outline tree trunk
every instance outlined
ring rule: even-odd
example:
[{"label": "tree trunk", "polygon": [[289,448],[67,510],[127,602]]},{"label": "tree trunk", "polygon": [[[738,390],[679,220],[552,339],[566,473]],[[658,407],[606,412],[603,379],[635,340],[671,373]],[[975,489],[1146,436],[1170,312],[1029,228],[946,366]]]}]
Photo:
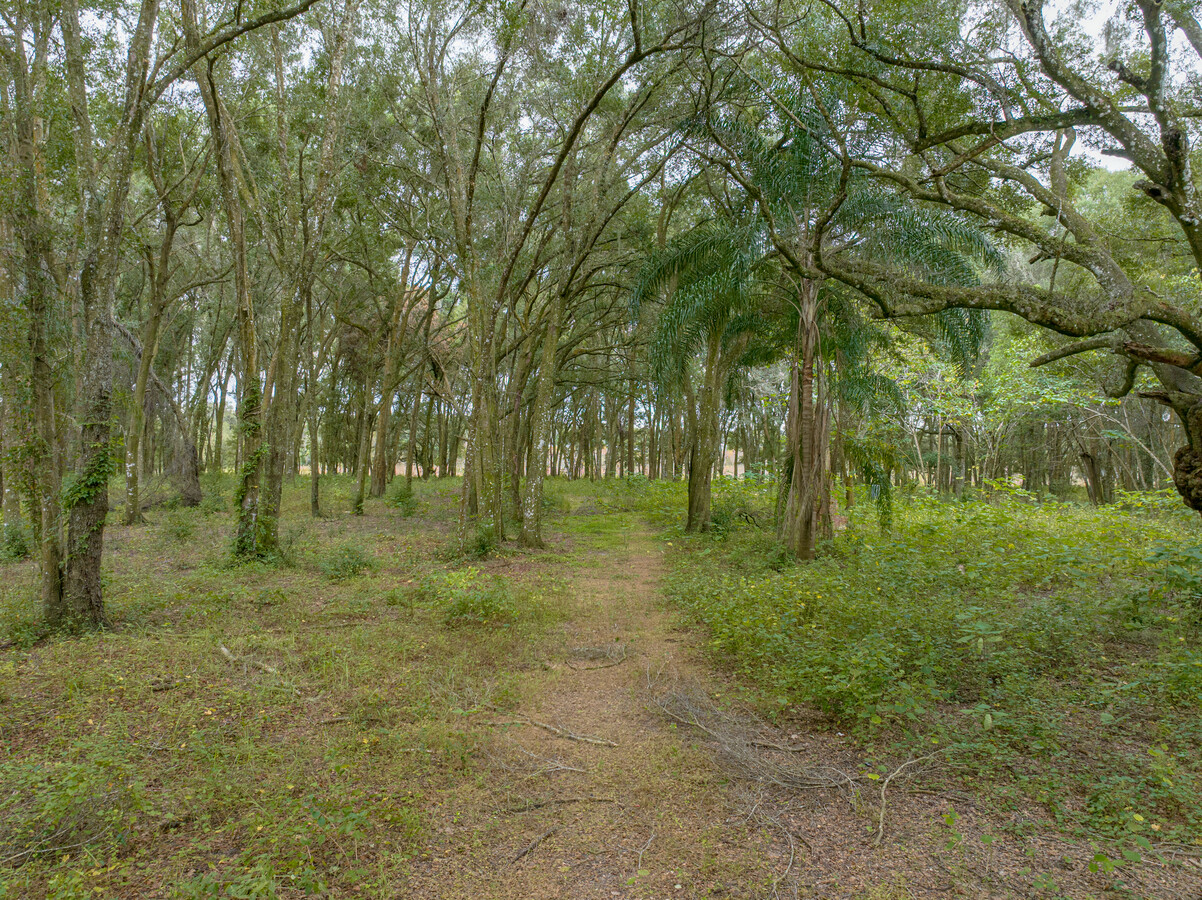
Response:
[{"label": "tree trunk", "polygon": [[101,173],[94,157],[77,2],[67,0],[60,18],[66,62],[68,92],[75,121],[72,131],[88,236],[79,281],[79,294],[85,329],[85,340],[77,384],[76,419],[80,426],[76,473],[62,500],[68,518],[67,556],[63,590],[70,618],[91,627],[105,622],[100,570],[105,519],[109,508],[108,479],[114,467],[110,437],[112,410],[112,313],[120,270],[119,253],[125,229],[125,205],[129,190],[135,145],[141,132],[145,107],[143,95],[150,67],[150,48],[158,13],[156,0],[143,0],[136,25],[130,38],[125,74],[124,100],[120,117],[112,133],[102,189]]},{"label": "tree trunk", "polygon": [[547,324],[543,340],[542,356],[536,378],[534,403],[529,415],[529,462],[526,468],[527,474],[521,502],[522,516],[519,544],[524,547],[539,548],[544,546],[541,530],[541,521],[544,481],[547,465],[553,417],[552,405],[555,381],[557,377],[559,332],[563,313],[563,299],[561,290],[556,290],[547,313]]},{"label": "tree trunk", "polygon": [[371,438],[373,429],[371,420],[372,392],[369,384],[365,384],[363,388],[364,393],[361,412],[358,450],[356,456],[357,489],[353,507],[354,514],[358,516],[363,515],[365,498],[370,467]]},{"label": "tree trunk", "polygon": [[718,441],[720,372],[718,363],[721,337],[716,334],[711,336],[704,366],[702,387],[692,429],[693,435],[689,454],[687,532],[704,532],[709,530],[711,522],[711,486]]},{"label": "tree trunk", "polygon": [[815,557],[819,504],[822,493],[822,463],[820,433],[820,416],[815,415],[814,392],[814,373],[818,343],[817,304],[817,285],[811,280],[802,283],[798,328],[798,352],[792,370],[790,397],[790,414],[791,426],[789,440],[792,461],[788,491],[781,523],[781,539],[786,548],[798,558],[807,560]]}]

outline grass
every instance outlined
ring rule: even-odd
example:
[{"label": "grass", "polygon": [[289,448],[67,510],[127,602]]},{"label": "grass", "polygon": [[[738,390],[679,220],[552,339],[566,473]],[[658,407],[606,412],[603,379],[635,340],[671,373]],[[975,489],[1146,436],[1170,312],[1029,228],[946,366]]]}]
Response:
[{"label": "grass", "polygon": [[[369,502],[365,517],[350,516],[351,479],[323,479],[325,520],[307,518],[307,481],[288,488],[284,512],[286,552],[277,563],[230,564],[229,481],[208,483],[210,498],[202,509],[151,510],[149,526],[109,529],[104,572],[112,629],[80,637],[43,636],[38,629],[34,563],[9,563],[0,596],[0,643],[16,643],[0,659],[0,897],[160,896],[169,897],[265,897],[319,894],[385,896],[424,850],[430,816],[444,791],[471,778],[480,738],[461,725],[460,693],[478,689],[502,700],[516,683],[514,673],[530,665],[559,607],[555,583],[533,575],[518,585],[495,583],[447,556],[457,482],[415,484],[415,499],[400,509],[383,501]],[[461,585],[453,597],[424,597],[422,585],[432,579]]]},{"label": "grass", "polygon": [[[1199,645],[1202,557],[1196,542],[1197,518],[1158,497],[1127,498],[1121,506],[1097,508],[1003,496],[957,502],[919,494],[895,500],[892,531],[882,534],[874,506],[863,501],[851,510],[848,527],[823,547],[819,560],[803,566],[776,554],[770,532],[737,523],[700,538],[674,531],[670,596],[707,627],[712,657],[741,676],[748,698],[784,722],[810,709],[857,737],[870,757],[899,758],[938,750],[956,780],[990,796],[997,812],[1019,815],[1033,802],[1043,809],[1042,829],[1114,842],[1136,856],[1156,845],[1202,845],[1202,655]],[[772,492],[744,484],[718,484],[714,508],[754,508],[770,523]],[[626,487],[629,502],[667,521],[680,506],[667,495],[681,486]]]},{"label": "grass", "polygon": [[[986,799],[997,822],[1021,835],[1062,834],[1097,843],[1096,865],[1107,871],[1138,855],[1202,844],[1202,558],[1194,520],[1162,497],[1129,497],[1105,509],[1002,495],[953,503],[919,494],[895,499],[892,530],[883,534],[872,503],[856,504],[846,526],[808,566],[789,562],[773,546],[771,484],[716,482],[713,534],[683,535],[684,485],[632,479],[605,485],[550,480],[545,511],[557,534],[549,552],[527,556],[485,534],[468,555],[453,551],[458,481],[415,482],[413,492],[368,502],[365,516],[351,516],[352,478],[323,479],[324,519],[308,518],[308,482],[288,486],[279,559],[238,566],[229,560],[232,481],[210,479],[202,508],[151,510],[148,525],[108,531],[104,574],[112,628],[92,635],[44,635],[37,622],[35,563],[8,561],[0,589],[0,802],[0,898],[108,896],[217,897],[388,896],[425,857],[450,804],[479,790],[489,737],[466,721],[477,700],[508,709],[537,687],[548,636],[564,616],[563,575],[574,569],[610,564],[643,519],[660,526],[669,556],[669,598],[702,625],[711,659],[735,675],[731,693],[792,728],[819,721],[853,736],[868,766],[937,751],[947,779]],[[685,762],[673,756],[664,770],[680,778]],[[868,896],[905,896],[897,883]]]}]

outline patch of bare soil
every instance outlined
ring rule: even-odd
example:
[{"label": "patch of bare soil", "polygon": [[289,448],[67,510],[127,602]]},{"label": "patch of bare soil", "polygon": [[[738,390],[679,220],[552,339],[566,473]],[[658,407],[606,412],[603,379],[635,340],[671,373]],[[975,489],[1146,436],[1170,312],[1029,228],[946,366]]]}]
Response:
[{"label": "patch of bare soil", "polygon": [[1202,900],[1202,861],[1187,854],[1146,861],[1108,873],[1088,870],[1098,847],[1045,835],[1046,813],[1032,808],[1026,821],[1004,818],[965,793],[947,787],[938,753],[868,773],[860,749],[840,735],[796,719],[785,732],[711,700],[722,679],[705,665],[693,636],[658,602],[662,550],[645,534],[632,534],[626,550],[608,552],[601,566],[579,572],[571,582],[572,614],[548,652],[546,671],[531,673],[518,708],[498,704],[470,717],[471,728],[480,732],[478,779],[448,790],[435,814],[439,830],[397,896],[421,898],[569,898],[802,897],[859,900],[941,897],[998,898],[1151,898]]}]

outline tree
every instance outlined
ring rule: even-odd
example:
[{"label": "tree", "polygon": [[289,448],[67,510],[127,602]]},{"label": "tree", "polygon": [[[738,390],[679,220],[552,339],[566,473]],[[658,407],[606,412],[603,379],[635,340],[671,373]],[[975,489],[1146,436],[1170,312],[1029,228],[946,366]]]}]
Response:
[{"label": "tree", "polygon": [[[1074,194],[1083,169],[1072,152],[1084,140],[1096,151],[1128,161],[1140,176],[1131,186],[1163,209],[1175,230],[1175,244],[1197,267],[1202,265],[1202,204],[1191,156],[1197,130],[1196,105],[1190,94],[1202,48],[1198,21],[1187,4],[1144,1],[1118,8],[1107,24],[1106,44],[1098,53],[1067,10],[1051,22],[1042,0],[1010,0],[1003,6],[957,16],[930,17],[926,9],[881,5],[872,9],[826,0],[819,13],[790,22],[780,7],[754,22],[780,67],[801,77],[836,79],[859,114],[835,124],[833,148],[846,167],[946,215],[970,218],[1044,267],[1042,277],[1029,281],[1017,273],[975,285],[939,284],[900,267],[824,252],[808,263],[815,274],[839,280],[870,296],[880,317],[897,318],[956,308],[1002,310],[1056,333],[1076,339],[1032,361],[1038,366],[1077,353],[1106,349],[1117,356],[1121,373],[1113,393],[1129,393],[1139,367],[1150,368],[1160,387],[1143,394],[1174,409],[1189,441],[1174,457],[1174,481],[1186,504],[1202,512],[1202,324],[1189,303],[1161,294],[1107,244],[1104,219],[1079,204]],[[1175,32],[1186,40],[1175,50]]]},{"label": "tree", "polygon": [[[847,166],[829,149],[835,138],[829,123],[847,114],[838,96],[822,94],[790,79],[779,79],[769,87],[740,63],[733,76],[712,78],[724,87],[721,94],[707,90],[704,120],[693,127],[698,134],[695,152],[702,161],[720,166],[742,198],[743,215],[755,218],[713,235],[699,229],[676,252],[652,268],[652,285],[662,284],[668,275],[686,276],[689,289],[699,289],[708,298],[743,296],[748,278],[769,272],[767,289],[784,295],[771,313],[773,326],[744,308],[734,320],[750,332],[777,333],[776,352],[790,355],[790,386],[786,429],[787,463],[782,472],[781,541],[798,558],[813,558],[822,519],[829,520],[831,388],[849,386],[861,375],[854,326],[859,324],[854,294],[815,274],[814,260],[831,251],[857,258],[894,260],[941,283],[977,283],[981,266],[999,266],[999,255],[980,232],[958,219],[935,220]],[[710,356],[716,354],[717,335],[727,328],[713,306],[691,307],[675,303],[684,316],[668,320],[667,333],[689,353],[687,324],[705,323],[711,330]],[[943,311],[939,323],[971,355],[980,339],[979,323],[974,317]],[[699,447],[707,448],[715,417],[708,383],[702,393]],[[690,527],[695,527],[693,490],[704,507],[700,527],[708,520],[708,483],[694,485],[695,465],[690,468]],[[844,370],[842,379],[822,375],[823,337],[829,354]],[[737,310],[728,298],[723,308],[728,316]]]},{"label": "tree", "polygon": [[[25,270],[22,292],[29,313],[34,419],[39,441],[43,604],[48,623],[96,625],[105,622],[100,567],[108,499],[108,476],[114,467],[111,435],[113,367],[113,308],[121,271],[121,248],[125,236],[127,205],[136,150],[149,114],[165,92],[205,56],[223,49],[243,34],[302,12],[316,0],[306,0],[299,6],[270,11],[252,20],[223,22],[204,32],[197,31],[186,52],[163,42],[161,54],[154,53],[161,25],[158,1],[142,0],[121,40],[125,57],[116,94],[93,90],[88,81],[95,73],[83,24],[87,19],[76,0],[67,0],[58,13],[21,6],[4,10],[3,49],[15,95],[13,108],[18,158],[22,161],[19,216],[29,228],[23,231]],[[50,102],[65,101],[70,117],[69,163],[55,174],[72,187],[76,221],[65,246],[56,246],[51,233],[51,179],[40,135]],[[50,314],[57,301],[72,312],[72,375],[75,379],[74,428],[61,428],[54,402],[54,379],[47,336]],[[64,97],[47,90],[50,42],[56,33],[61,42]],[[63,444],[70,437],[73,472],[62,480]],[[65,543],[60,537],[62,515],[68,517]],[[94,118],[91,111],[98,105],[107,107],[104,115]]]}]

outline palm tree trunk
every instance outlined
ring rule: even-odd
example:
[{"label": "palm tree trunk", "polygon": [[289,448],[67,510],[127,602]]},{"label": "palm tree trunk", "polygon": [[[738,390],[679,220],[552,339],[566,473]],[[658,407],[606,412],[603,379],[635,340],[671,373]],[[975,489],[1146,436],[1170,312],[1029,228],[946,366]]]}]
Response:
[{"label": "palm tree trunk", "polygon": [[721,336],[717,333],[710,338],[705,364],[692,444],[689,457],[688,512],[686,526],[687,532],[704,532],[709,530],[711,522],[711,488],[714,463],[717,454],[719,406],[719,381],[720,375],[718,363]]},{"label": "palm tree trunk", "polygon": [[791,380],[790,417],[793,426],[789,435],[792,464],[780,535],[785,547],[799,559],[813,559],[815,555],[819,506],[822,489],[821,423],[825,417],[816,415],[814,398],[816,357],[818,349],[817,284],[811,280],[802,283],[797,339],[799,352],[795,358]]}]

